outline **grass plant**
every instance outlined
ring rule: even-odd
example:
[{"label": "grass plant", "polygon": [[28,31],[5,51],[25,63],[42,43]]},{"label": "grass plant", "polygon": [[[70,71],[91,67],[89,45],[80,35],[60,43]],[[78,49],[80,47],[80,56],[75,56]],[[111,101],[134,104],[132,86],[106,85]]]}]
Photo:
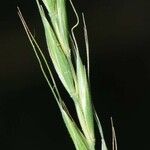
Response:
[{"label": "grass plant", "polygon": [[[101,138],[101,150],[108,150],[105,142],[102,128],[98,117],[93,105],[91,98],[90,85],[89,52],[89,48],[87,30],[84,17],[84,14],[82,14],[83,25],[83,29],[85,40],[87,59],[87,63],[84,65],[80,55],[78,44],[74,32],[79,23],[79,18],[77,13],[71,0],[68,0],[76,17],[76,23],[73,27],[69,29],[68,24],[66,8],[66,0],[36,0],[45,33],[46,42],[47,48],[49,55],[49,59],[50,59],[59,78],[61,82],[73,103],[78,117],[79,124],[74,120],[74,116],[70,115],[69,109],[66,104],[62,97],[57,84],[51,68],[48,64],[49,60],[44,56],[43,51],[38,44],[35,38],[29,29],[25,21],[19,8],[18,9],[18,14],[21,20],[25,30],[33,49],[38,61],[43,74],[52,92],[60,110],[63,120],[70,135],[74,144],[76,150],[95,150],[96,137],[95,136],[95,123],[97,124]],[[116,145],[116,140],[113,140],[113,150],[117,150]],[[115,139],[115,136],[112,137]]]}]

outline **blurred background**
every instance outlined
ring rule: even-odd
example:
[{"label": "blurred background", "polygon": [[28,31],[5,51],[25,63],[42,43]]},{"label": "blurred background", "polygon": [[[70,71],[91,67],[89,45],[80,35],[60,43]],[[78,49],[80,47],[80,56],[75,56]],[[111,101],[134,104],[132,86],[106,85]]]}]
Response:
[{"label": "blurred background", "polygon": [[[150,111],[149,107],[150,93],[150,28],[150,1],[142,0],[91,0],[73,0],[79,14],[85,12],[86,21],[89,35],[90,49],[91,80],[92,94],[93,101],[102,123],[109,149],[111,146],[111,132],[110,117],[113,117],[115,127],[118,141],[118,150],[144,150],[150,148],[149,139],[149,123],[150,119],[149,115]],[[8,0],[6,1],[1,1],[0,8],[0,149],[3,150],[39,150],[58,149],[62,148],[67,149],[73,149],[73,146],[62,120],[56,103],[41,72],[37,61],[17,14],[17,6],[19,6],[31,30],[37,38],[42,47],[46,49],[43,31],[35,1],[27,0]],[[84,44],[82,28],[77,30],[77,37],[81,47],[81,53],[84,53],[83,44]],[[68,4],[68,8],[70,24],[74,24],[75,19]],[[100,149],[100,137],[98,139],[97,149]],[[68,101],[70,107],[72,102]]]}]

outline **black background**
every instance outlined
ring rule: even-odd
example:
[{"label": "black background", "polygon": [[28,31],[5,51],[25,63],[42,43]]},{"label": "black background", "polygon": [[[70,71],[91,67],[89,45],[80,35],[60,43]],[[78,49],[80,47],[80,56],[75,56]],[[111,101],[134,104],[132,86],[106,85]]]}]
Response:
[{"label": "black background", "polygon": [[[101,120],[109,147],[111,144],[111,134],[110,117],[113,116],[118,142],[118,150],[145,150],[150,148],[149,139],[149,104],[150,96],[149,92],[150,78],[150,11],[150,2],[145,0],[91,0],[74,0],[75,5],[79,13],[83,12],[85,13],[90,42],[91,85],[92,87],[93,102],[97,110]],[[43,77],[32,49],[18,17],[16,7],[19,6],[31,29],[35,34],[43,47],[44,47],[43,31],[38,12],[35,2],[30,0],[9,0],[0,2],[0,150],[36,150],[61,149],[73,149],[73,146],[63,123],[55,101]],[[78,30],[78,40],[83,42],[81,30]],[[71,25],[75,21],[70,15]],[[97,149],[100,149],[98,144]],[[68,12],[71,13],[69,8]]]}]

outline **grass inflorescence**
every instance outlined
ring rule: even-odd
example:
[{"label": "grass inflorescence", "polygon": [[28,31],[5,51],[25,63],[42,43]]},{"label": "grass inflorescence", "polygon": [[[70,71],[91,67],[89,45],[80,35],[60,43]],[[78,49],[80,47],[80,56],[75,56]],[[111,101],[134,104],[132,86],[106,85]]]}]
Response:
[{"label": "grass inflorescence", "polygon": [[[82,14],[84,28],[83,29],[85,40],[86,49],[87,57],[87,64],[83,64],[80,54],[77,41],[74,32],[79,23],[79,18],[77,13],[71,0],[69,0],[71,7],[75,14],[77,20],[75,25],[69,30],[68,25],[66,7],[66,0],[41,0],[39,3],[39,0],[36,0],[45,33],[47,48],[49,55],[49,59],[51,60],[55,70],[60,80],[66,91],[72,100],[73,101],[80,125],[77,124],[71,115],[58,89],[57,84],[54,77],[48,62],[36,40],[29,29],[18,7],[18,14],[21,20],[26,32],[34,51],[39,63],[40,67],[45,78],[52,92],[60,110],[62,117],[74,144],[76,150],[95,150],[95,145],[96,141],[94,127],[94,117],[98,126],[101,137],[102,150],[107,150],[107,146],[106,146],[101,125],[98,117],[91,100],[90,86],[89,51],[88,38],[84,15]],[[46,72],[44,68],[47,68]],[[73,59],[75,62],[74,64]],[[48,79],[51,78],[51,80]]]}]

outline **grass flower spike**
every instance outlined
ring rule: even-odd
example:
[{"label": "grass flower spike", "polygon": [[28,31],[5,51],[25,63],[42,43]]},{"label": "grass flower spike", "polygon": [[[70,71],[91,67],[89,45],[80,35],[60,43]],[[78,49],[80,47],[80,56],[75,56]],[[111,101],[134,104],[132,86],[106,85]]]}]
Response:
[{"label": "grass flower spike", "polygon": [[[30,31],[18,7],[18,14],[21,20],[29,39],[39,63],[43,74],[55,98],[61,113],[64,122],[75,146],[76,150],[95,150],[95,142],[94,120],[94,116],[100,132],[101,138],[102,150],[107,150],[103,134],[101,125],[95,110],[92,105],[90,89],[89,82],[89,49],[87,32],[85,23],[84,16],[83,17],[84,30],[85,40],[87,55],[87,65],[84,65],[80,56],[77,42],[74,33],[74,29],[78,26],[79,22],[79,18],[71,0],[69,0],[70,3],[76,16],[77,22],[71,29],[68,28],[67,21],[66,4],[66,0],[36,0],[37,4],[44,28],[47,47],[49,53],[49,57],[62,84],[66,90],[75,107],[76,112],[78,117],[79,124],[78,126],[73,116],[70,114],[69,109],[65,103],[58,88],[54,77],[48,62],[36,40]],[[75,60],[75,63],[72,61]]]}]

